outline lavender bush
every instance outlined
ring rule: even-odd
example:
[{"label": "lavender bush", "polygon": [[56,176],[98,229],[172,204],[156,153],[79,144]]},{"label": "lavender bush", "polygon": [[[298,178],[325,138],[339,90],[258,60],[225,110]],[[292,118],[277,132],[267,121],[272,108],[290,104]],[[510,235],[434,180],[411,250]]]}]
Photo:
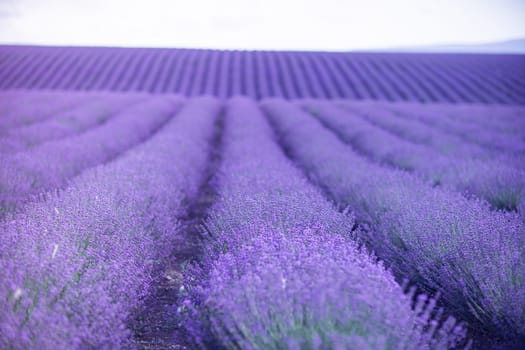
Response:
[{"label": "lavender bush", "polygon": [[[384,103],[362,102],[354,102],[350,103],[344,101],[336,103],[343,108],[361,116],[371,123],[393,134],[410,142],[429,146],[441,153],[445,155],[453,155],[470,158],[481,159],[487,159],[490,155],[487,150],[480,146],[468,142],[455,135],[444,132],[418,120],[410,120],[399,116],[389,109],[388,104]],[[413,108],[421,108],[420,104],[414,104]]]},{"label": "lavender bush", "polygon": [[494,130],[499,133],[508,133],[512,135],[517,135],[521,131],[518,127],[525,128],[525,121],[523,117],[525,114],[525,107],[517,105],[513,106],[497,105],[491,106],[488,109],[487,106],[474,104],[444,105],[435,104],[426,106],[430,110],[432,110],[434,114],[446,119],[454,123],[461,124],[465,127],[478,126],[482,126],[490,130]]},{"label": "lavender bush", "polygon": [[83,94],[62,92],[63,93],[44,92],[12,91],[7,90],[0,93],[0,135],[10,128],[24,126],[35,122],[42,121],[52,117],[56,114],[69,108],[80,105],[89,101],[96,97],[96,93]]},{"label": "lavender bush", "polygon": [[34,147],[42,143],[56,140],[81,133],[91,128],[93,128],[106,122],[116,113],[123,108],[128,108],[134,103],[138,103],[144,96],[137,95],[125,96],[114,94],[108,94],[106,95],[101,95],[91,101],[58,113],[55,116],[40,122],[35,122],[29,125],[10,129],[4,134],[0,140],[0,152],[11,153],[27,150],[29,148]]},{"label": "lavender bush", "polygon": [[155,97],[145,103],[123,111],[106,123],[85,133],[53,142],[46,143],[36,148],[14,154],[0,154],[0,160],[3,166],[0,170],[0,216],[17,208],[29,198],[43,191],[63,187],[68,179],[85,169],[110,160],[126,150],[149,137],[156,131],[170,118],[177,107],[176,100],[166,97]]},{"label": "lavender bush", "polygon": [[358,220],[371,228],[363,231],[363,237],[381,258],[392,264],[397,274],[408,277],[427,290],[441,290],[446,303],[457,311],[458,316],[466,318],[486,331],[503,337],[514,338],[524,337],[525,309],[522,302],[525,298],[525,278],[524,224],[516,214],[490,210],[486,202],[468,199],[458,193],[444,189],[431,187],[416,177],[402,171],[383,168],[364,159],[342,143],[313,118],[295,106],[282,100],[266,100],[262,105],[279,133],[284,146],[312,178],[337,202],[354,210]]},{"label": "lavender bush", "polygon": [[434,317],[434,299],[420,298],[415,310],[411,308],[411,301],[386,269],[352,240],[354,222],[352,217],[338,213],[286,158],[275,142],[268,124],[254,102],[244,99],[234,99],[229,102],[225,117],[222,163],[216,181],[219,198],[211,209],[205,225],[209,237],[201,263],[186,272],[187,297],[179,311],[186,316],[185,324],[195,343],[202,347],[221,346],[228,348],[258,349],[307,348],[330,349],[438,349],[451,348],[464,338],[464,329],[451,318],[440,328]]},{"label": "lavender bush", "polygon": [[75,178],[65,190],[46,196],[45,200],[29,204],[23,213],[11,217],[3,223],[0,246],[0,347],[12,349],[61,349],[84,348],[110,349],[132,347],[128,326],[134,310],[149,291],[156,265],[164,259],[171,246],[180,244],[178,217],[182,216],[188,203],[196,194],[203,180],[203,170],[207,163],[209,142],[213,134],[215,117],[218,113],[219,101],[202,98],[191,101],[165,126],[147,142],[131,150],[112,162],[88,170]]},{"label": "lavender bush", "polygon": [[516,153],[522,155],[525,153],[525,140],[523,137],[523,133],[519,134],[507,133],[484,127],[475,123],[463,123],[453,118],[447,118],[442,111],[436,108],[424,108],[420,113],[418,109],[407,108],[402,104],[391,107],[400,116],[410,119],[420,120],[439,129],[459,136],[469,141],[480,145],[489,149],[511,153]]},{"label": "lavender bush", "polygon": [[305,103],[306,109],[316,115],[320,121],[334,131],[344,140],[352,145],[356,150],[377,161],[381,162],[422,175],[433,185],[444,185],[465,193],[486,199],[494,208],[506,210],[516,210],[523,204],[525,193],[525,172],[502,163],[488,160],[458,158],[451,156],[444,156],[428,147],[411,143],[395,136],[373,125],[354,113],[346,113],[329,103],[315,102]]},{"label": "lavender bush", "polygon": [[[503,91],[489,93],[484,84],[497,82],[491,76],[474,77],[466,67],[438,66],[430,56],[413,65],[403,54],[384,62],[378,56],[289,53],[186,51],[179,58],[166,51],[108,51],[107,61],[84,59],[87,65],[58,66],[46,72],[34,61],[35,77],[3,59],[2,67],[12,66],[12,70],[0,72],[0,88],[32,81],[33,87],[49,86],[96,90],[108,87],[124,90],[181,91],[193,96],[203,91],[225,97],[240,93],[258,97],[273,95],[302,100],[264,100],[261,105],[253,99],[239,97],[224,101],[212,97],[186,98],[177,95],[101,92],[82,93],[15,90],[0,92],[0,349],[218,348],[245,349],[391,349],[518,348],[525,342],[525,243],[523,187],[522,107],[501,105],[429,104],[434,101],[515,103],[521,96]],[[397,101],[304,100],[304,96],[370,98]],[[114,68],[114,53],[129,59],[132,75],[125,64]],[[143,69],[149,61],[155,74]],[[426,104],[401,102],[415,99]]]}]

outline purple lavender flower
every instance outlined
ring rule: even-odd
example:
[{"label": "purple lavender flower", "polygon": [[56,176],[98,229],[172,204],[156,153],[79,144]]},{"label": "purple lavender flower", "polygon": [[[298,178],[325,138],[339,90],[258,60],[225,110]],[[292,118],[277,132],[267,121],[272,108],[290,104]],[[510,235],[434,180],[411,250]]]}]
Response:
[{"label": "purple lavender flower", "polygon": [[45,191],[63,187],[70,178],[78,174],[85,169],[109,161],[133,146],[145,140],[158,130],[172,115],[177,107],[177,101],[167,97],[154,97],[144,103],[123,111],[104,124],[79,135],[43,144],[38,147],[26,151],[13,154],[0,154],[2,166],[0,170],[0,213],[11,212],[33,196]]},{"label": "purple lavender flower", "polygon": [[[499,152],[517,153],[523,155],[525,152],[525,140],[522,133],[510,133],[488,128],[473,122],[462,122],[456,118],[447,117],[447,112],[438,106],[428,107],[422,109],[406,108],[406,105],[396,105],[391,107],[399,116],[411,119],[419,120],[435,127],[441,130],[458,136],[488,149],[493,149]],[[523,126],[523,122],[515,124]]]},{"label": "purple lavender flower", "polygon": [[[154,274],[154,267],[180,242],[178,218],[184,214],[187,202],[195,196],[204,179],[203,171],[208,159],[208,147],[214,131],[214,121],[220,106],[216,99],[193,99],[152,138],[109,163],[87,170],[72,180],[69,186],[56,194],[48,194],[44,200],[30,203],[25,207],[24,211],[6,219],[0,229],[0,347],[16,349],[38,348],[43,349],[100,348],[107,349],[132,347],[129,325],[134,311],[148,293]],[[157,112],[158,103],[148,103],[152,118]],[[147,108],[142,106],[141,118],[148,114]]]},{"label": "purple lavender flower", "polygon": [[246,99],[234,99],[229,102],[225,117],[222,163],[216,181],[219,198],[211,209],[205,225],[209,237],[201,263],[186,272],[187,299],[180,308],[188,331],[197,345],[208,347],[219,344],[228,348],[243,348],[247,349],[316,348],[324,349],[341,348],[359,349],[388,347],[401,349],[452,348],[465,336],[463,328],[450,318],[447,328],[439,328],[432,311],[435,301],[418,303],[420,310],[412,309],[411,297],[406,295],[388,271],[352,239],[354,223],[352,216],[337,212],[291,163],[280,150],[266,121],[254,102]]},{"label": "purple lavender flower", "polygon": [[2,135],[11,128],[25,126],[37,122],[43,121],[69,108],[81,105],[95,98],[97,94],[91,93],[80,94],[72,92],[67,92],[55,93],[53,92],[8,90],[0,92],[0,135]]},{"label": "purple lavender flower", "polygon": [[477,327],[493,334],[513,338],[525,335],[525,310],[523,302],[525,298],[525,256],[524,247],[525,227],[518,214],[492,211],[486,202],[467,198],[458,193],[440,188],[433,188],[419,179],[403,171],[388,169],[372,163],[358,155],[312,117],[290,103],[278,99],[263,101],[263,106],[290,154],[323,189],[342,206],[347,206],[354,211],[359,222],[370,227],[361,232],[363,238],[379,257],[391,264],[396,274],[407,277],[429,291],[440,289],[446,302]]},{"label": "purple lavender flower", "polygon": [[29,125],[8,129],[0,140],[0,152],[12,153],[34,147],[42,143],[56,140],[66,137],[76,135],[107,122],[115,113],[122,109],[127,108],[145,98],[145,96],[138,95],[124,96],[116,94],[106,94],[97,97],[90,101],[63,111],[48,119],[38,122],[34,122]]},{"label": "purple lavender flower", "polygon": [[[340,109],[328,102],[314,102],[304,103],[306,109],[317,116],[319,120],[345,141],[352,145],[354,149],[376,161],[402,169],[412,171],[424,177],[433,185],[443,185],[457,190],[464,193],[486,199],[494,208],[506,210],[517,210],[525,199],[525,173],[517,168],[491,159],[468,159],[451,156],[444,156],[431,148],[409,142],[373,125],[355,113],[347,112]],[[374,109],[370,108],[367,114],[374,115]]]}]

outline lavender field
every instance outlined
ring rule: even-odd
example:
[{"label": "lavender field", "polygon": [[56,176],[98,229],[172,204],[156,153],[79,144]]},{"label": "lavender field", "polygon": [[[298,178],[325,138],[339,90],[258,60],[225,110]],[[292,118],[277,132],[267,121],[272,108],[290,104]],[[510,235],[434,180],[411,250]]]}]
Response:
[{"label": "lavender field", "polygon": [[6,47],[0,47],[0,349],[469,349],[525,349],[525,73],[523,56],[416,55],[193,51],[102,49]]},{"label": "lavender field", "polygon": [[159,93],[176,93],[188,96],[211,95],[223,98],[242,95],[257,99],[269,97],[296,98],[340,98],[356,100],[369,99],[387,101],[402,101],[456,103],[525,104],[525,55],[511,54],[398,54],[345,52],[235,51],[222,50],[80,47],[16,46],[0,45],[0,89],[25,89],[132,91]]}]

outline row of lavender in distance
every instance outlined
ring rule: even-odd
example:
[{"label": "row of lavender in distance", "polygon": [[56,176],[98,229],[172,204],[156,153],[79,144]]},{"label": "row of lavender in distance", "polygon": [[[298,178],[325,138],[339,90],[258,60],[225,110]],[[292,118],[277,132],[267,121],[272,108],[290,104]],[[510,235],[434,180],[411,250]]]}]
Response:
[{"label": "row of lavender in distance", "polygon": [[141,91],[157,93],[176,93],[192,96],[207,94],[224,98],[242,94],[255,99],[274,96],[288,99],[305,98],[398,101],[457,103],[507,104],[512,105],[525,104],[525,79],[522,68],[525,60],[524,55],[492,55],[355,53],[198,50],[182,49],[5,46],[0,46],[0,89],[37,89],[95,91]]},{"label": "row of lavender in distance", "polygon": [[[369,123],[394,135],[409,142],[430,147],[436,151],[444,155],[454,155],[468,158],[485,159],[488,157],[486,150],[479,146],[466,142],[458,136],[447,133],[432,126],[417,120],[408,120],[405,118],[401,118],[388,109],[391,104],[383,102],[361,101],[356,102],[339,100],[334,103],[334,107],[338,107],[342,110],[358,116],[365,120]],[[424,108],[424,104],[413,104],[414,108]],[[453,106],[449,104],[445,106]]]},{"label": "row of lavender in distance", "polygon": [[435,300],[420,296],[413,310],[411,295],[406,295],[388,271],[353,240],[354,218],[338,212],[306,179],[285,156],[274,139],[272,131],[256,103],[247,99],[237,98],[229,101],[225,116],[221,164],[215,183],[219,198],[211,208],[205,226],[208,237],[201,262],[186,271],[186,299],[179,308],[194,345],[204,348],[255,349],[446,349],[455,347],[465,336],[463,327],[450,318],[442,325],[437,322],[434,308]]},{"label": "row of lavender in distance", "polygon": [[154,97],[138,105],[133,105],[123,110],[112,118],[106,123],[81,134],[43,144],[38,147],[14,154],[0,153],[0,161],[3,165],[0,169],[0,217],[6,213],[17,209],[27,200],[43,191],[50,190],[64,186],[68,179],[78,174],[85,169],[111,160],[132,146],[145,140],[161,127],[173,114],[178,107],[177,99],[170,97]]},{"label": "row of lavender in distance", "polygon": [[[374,160],[402,169],[412,171],[425,177],[433,186],[442,185],[485,199],[496,209],[513,210],[524,207],[525,193],[525,175],[524,171],[501,162],[497,162],[489,159],[471,159],[449,155],[445,156],[429,147],[412,143],[375,126],[356,113],[345,111],[330,103],[326,102],[311,101],[303,104],[309,112],[313,113],[321,122],[360,152]],[[376,115],[373,108],[369,107],[367,114]]]},{"label": "row of lavender in distance", "polygon": [[51,117],[55,114],[80,105],[95,99],[98,93],[89,93],[81,94],[73,92],[27,91],[18,91],[4,91],[0,92],[0,135],[2,135],[11,128],[23,126],[32,123],[45,120]]},{"label": "row of lavender in distance", "polygon": [[438,114],[454,122],[461,122],[464,124],[474,123],[499,131],[514,134],[518,133],[525,128],[525,120],[523,117],[525,114],[525,108],[522,106],[513,106],[491,105],[489,109],[482,105],[474,104],[461,104],[452,106],[436,104],[437,105],[427,105],[428,108],[436,110],[434,114]]},{"label": "row of lavender in distance", "polygon": [[24,212],[11,217],[2,224],[0,242],[0,349],[113,349],[134,347],[130,328],[134,310],[149,292],[155,268],[180,241],[178,218],[184,215],[187,203],[195,197],[203,180],[203,171],[207,163],[210,141],[214,131],[214,120],[218,112],[219,102],[213,99],[195,99],[187,103],[175,117],[148,141],[130,150],[112,162],[87,170],[73,180],[70,186],[56,194],[49,194],[46,200],[29,204]]},{"label": "row of lavender in distance", "polygon": [[470,131],[477,131],[480,127],[484,127],[488,130],[498,133],[508,134],[513,136],[520,133],[520,128],[525,127],[525,121],[523,117],[525,114],[525,108],[522,106],[510,106],[496,105],[486,106],[474,104],[458,105],[453,106],[437,104],[429,104],[424,107],[424,110],[428,110],[430,114],[442,118],[463,128],[470,128],[475,127]]},{"label": "row of lavender in distance", "polygon": [[[518,168],[525,169],[525,156],[510,154],[489,147],[485,147],[467,140],[455,134],[443,130],[416,118],[403,117],[391,109],[401,107],[401,104],[392,104],[366,101],[358,102],[338,101],[337,104],[343,108],[358,114],[374,125],[410,142],[429,146],[442,154],[465,158],[499,161]],[[477,106],[478,113],[472,116],[476,118],[484,115],[492,115],[500,106]],[[405,110],[415,109],[424,114],[428,107],[432,109],[432,105],[410,104],[405,104]],[[449,104],[445,104],[440,107],[452,113],[457,108]],[[513,128],[517,130],[517,122],[508,122]],[[518,114],[520,109],[513,107],[507,109],[516,110]],[[475,122],[482,123],[477,118]]]},{"label": "row of lavender in distance", "polygon": [[[125,108],[131,107],[135,103],[137,103],[146,97],[139,95],[124,96],[116,94],[112,94],[104,95],[101,94],[92,100],[66,110],[57,112],[50,118],[42,121],[29,120],[31,124],[6,130],[0,139],[0,152],[8,153],[12,153],[25,150],[36,146],[42,143],[51,141],[75,135],[105,123],[116,113]],[[59,99],[61,95],[57,94],[56,98]]]},{"label": "row of lavender in distance", "polygon": [[478,330],[509,339],[518,339],[525,335],[525,250],[525,226],[516,213],[493,211],[485,201],[466,198],[459,193],[441,188],[433,188],[418,178],[401,170],[385,168],[371,162],[355,153],[353,149],[345,145],[310,115],[288,102],[278,99],[263,101],[262,105],[280,135],[283,144],[290,154],[321,187],[337,202],[354,210],[358,221],[370,229],[362,231],[362,237],[380,258],[392,264],[393,269],[399,276],[403,276],[429,291],[442,290],[444,300],[459,317],[466,318]]},{"label": "row of lavender in distance", "polygon": [[[498,130],[494,128],[489,128],[476,122],[462,122],[454,118],[447,117],[448,108],[444,110],[438,106],[434,106],[429,108],[415,108],[411,105],[399,104],[390,105],[391,110],[400,116],[412,120],[420,120],[439,129],[459,136],[469,141],[480,145],[483,147],[501,152],[521,154],[525,154],[525,140],[523,133],[519,133],[519,130],[514,129],[518,133],[511,133]],[[524,126],[523,122],[512,121],[513,127]],[[488,109],[484,112],[491,114],[492,109]]]}]

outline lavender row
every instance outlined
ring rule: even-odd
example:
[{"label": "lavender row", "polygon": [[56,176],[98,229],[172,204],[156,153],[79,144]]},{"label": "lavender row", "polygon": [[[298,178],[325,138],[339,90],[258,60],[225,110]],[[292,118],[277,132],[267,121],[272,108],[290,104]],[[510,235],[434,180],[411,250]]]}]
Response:
[{"label": "lavender row", "polygon": [[6,91],[0,93],[0,136],[11,128],[18,127],[45,120],[51,117],[55,114],[76,106],[80,105],[93,99],[97,95],[93,93],[80,94],[72,92],[52,92],[46,91],[42,92],[22,91]]},{"label": "lavender row", "polygon": [[407,277],[429,291],[442,290],[445,302],[458,312],[458,316],[465,317],[479,330],[500,336],[514,339],[525,336],[525,310],[523,302],[525,298],[525,227],[517,214],[492,211],[486,202],[468,199],[458,193],[439,188],[433,188],[419,179],[403,171],[385,168],[372,163],[356,154],[353,149],[340,142],[335,135],[323,128],[317,120],[297,107],[282,100],[263,101],[263,106],[281,136],[284,145],[293,157],[327,193],[341,205],[348,206],[355,211],[358,221],[371,228],[362,232],[363,238],[381,259],[391,263],[396,274]]},{"label": "lavender row", "polygon": [[525,80],[522,73],[524,58],[519,55],[376,54],[355,53],[297,52],[196,50],[178,49],[152,49],[75,47],[30,47],[0,46],[0,89],[24,88],[28,89],[136,91],[179,93],[190,96],[210,94],[220,97],[244,95],[257,99],[271,96],[287,98],[342,98],[356,100],[370,99],[392,101],[491,103],[508,104],[525,104]]},{"label": "lavender row", "polygon": [[[442,154],[460,157],[478,159],[493,159],[499,161],[508,163],[519,168],[524,168],[524,158],[513,155],[503,154],[500,150],[489,149],[468,141],[458,136],[439,129],[415,119],[407,119],[402,117],[390,110],[391,106],[387,103],[380,103],[364,102],[356,103],[340,102],[339,105],[346,109],[358,114],[366,119],[371,123],[410,142],[430,146]],[[420,111],[425,109],[422,105],[410,104],[406,104],[406,109],[411,108]],[[494,106],[484,107],[491,111]]]},{"label": "lavender row", "polygon": [[0,347],[12,349],[73,349],[84,348],[109,349],[133,347],[129,328],[135,309],[149,292],[156,267],[180,241],[178,218],[184,215],[185,205],[195,197],[202,183],[219,103],[212,99],[195,99],[190,102],[165,126],[154,137],[112,162],[91,169],[74,179],[69,187],[57,195],[49,195],[45,201],[29,204],[25,212],[13,217],[3,225],[0,243]]},{"label": "lavender row", "polygon": [[[373,124],[411,142],[430,146],[440,153],[447,155],[454,154],[458,156],[474,158],[487,158],[487,151],[483,148],[466,142],[457,136],[448,134],[419,121],[415,120],[408,120],[398,116],[388,109],[386,103],[360,102],[361,103],[349,102],[340,102],[338,105],[363,117]],[[415,108],[420,108],[421,105],[414,104]]]},{"label": "lavender row", "polygon": [[56,140],[75,135],[106,122],[116,113],[120,110],[140,101],[145,96],[125,96],[112,94],[104,95],[101,94],[90,101],[80,105],[58,113],[53,117],[44,121],[32,123],[31,125],[10,129],[5,134],[0,136],[0,152],[11,153],[25,150],[33,147],[45,142]]},{"label": "lavender row", "polygon": [[435,104],[423,106],[423,109],[435,111],[435,114],[454,122],[462,124],[467,127],[472,124],[497,132],[507,133],[515,135],[521,133],[523,136],[523,130],[525,127],[525,109],[521,106],[505,106],[499,105],[493,106],[471,105],[448,105]]},{"label": "lavender row", "polygon": [[452,118],[443,117],[442,112],[429,108],[416,109],[402,104],[391,106],[392,110],[401,117],[411,120],[419,120],[446,132],[456,135],[470,142],[477,144],[488,149],[492,149],[499,152],[507,152],[511,154],[518,154],[523,156],[525,153],[525,140],[523,137],[523,133],[517,134],[502,133],[492,129],[477,125],[477,123],[464,123],[458,122]]},{"label": "lavender row", "polygon": [[[408,142],[375,126],[355,113],[347,112],[330,103],[313,101],[304,104],[307,110],[316,115],[319,120],[346,142],[350,144],[353,148],[376,161],[420,174],[433,186],[443,185],[457,190],[468,195],[473,195],[485,199],[496,209],[509,210],[517,210],[521,207],[525,208],[525,172],[514,167],[488,159],[468,159],[451,156],[444,156],[429,147]],[[368,108],[368,115],[375,115],[373,108]]]},{"label": "lavender row", "polygon": [[123,110],[106,123],[100,126],[79,135],[47,143],[30,150],[13,154],[0,154],[0,160],[2,164],[0,171],[0,217],[3,213],[15,210],[31,197],[45,191],[63,187],[69,179],[85,169],[109,161],[128,149],[146,139],[159,129],[173,114],[179,104],[171,97],[154,97],[143,103]]},{"label": "lavender row", "polygon": [[185,317],[185,325],[194,343],[204,348],[217,347],[251,349],[294,349],[305,348],[328,349],[445,349],[453,346],[464,337],[464,330],[451,318],[440,328],[434,319],[433,308],[436,300],[419,297],[415,311],[411,307],[411,295],[406,295],[385,268],[352,240],[354,221],[352,217],[338,213],[287,159],[274,140],[271,129],[255,103],[245,99],[232,99],[227,106],[222,148],[222,163],[215,181],[219,197],[211,209],[205,225],[209,237],[201,263],[186,272],[187,297],[179,310]]}]

